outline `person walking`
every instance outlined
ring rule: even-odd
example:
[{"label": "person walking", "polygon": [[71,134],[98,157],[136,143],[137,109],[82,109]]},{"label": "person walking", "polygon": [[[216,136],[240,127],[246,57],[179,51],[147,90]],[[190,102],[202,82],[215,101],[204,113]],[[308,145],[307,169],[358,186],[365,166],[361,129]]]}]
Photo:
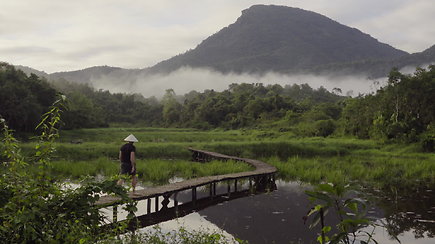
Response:
[{"label": "person walking", "polygon": [[[136,169],[136,154],[135,156],[136,149],[134,145],[133,146],[134,142],[138,142],[137,138],[132,134],[131,134],[125,138],[124,141],[128,143],[123,145],[120,149],[119,154],[119,158],[121,165],[120,173],[126,175],[130,175],[131,177],[132,190],[135,192],[136,184],[137,184]],[[119,186],[120,185],[124,184],[124,179],[120,179],[118,182]]]}]

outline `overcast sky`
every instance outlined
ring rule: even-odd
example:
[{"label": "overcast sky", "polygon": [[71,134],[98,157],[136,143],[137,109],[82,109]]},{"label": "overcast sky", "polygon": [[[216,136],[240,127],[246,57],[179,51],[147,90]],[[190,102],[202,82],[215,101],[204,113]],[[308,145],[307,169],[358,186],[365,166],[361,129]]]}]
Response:
[{"label": "overcast sky", "polygon": [[270,4],[291,6],[313,11],[324,15],[343,24],[357,28],[381,41],[408,52],[419,52],[435,44],[435,0],[297,0],[259,1],[237,0],[158,0],[150,1],[136,0],[0,0],[0,61],[27,66],[50,73],[60,71],[67,71],[81,69],[93,66],[106,65],[127,68],[143,68],[151,66],[160,61],[194,48],[207,37],[234,22],[241,15],[241,11],[255,4]]}]

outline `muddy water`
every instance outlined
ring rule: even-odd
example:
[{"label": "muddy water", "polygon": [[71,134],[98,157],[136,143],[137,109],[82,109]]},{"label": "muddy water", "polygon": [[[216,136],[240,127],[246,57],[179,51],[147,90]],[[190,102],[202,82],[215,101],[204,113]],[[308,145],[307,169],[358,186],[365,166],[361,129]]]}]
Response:
[{"label": "muddy water", "polygon": [[[308,228],[308,223],[304,223],[303,217],[312,206],[304,192],[309,186],[303,185],[293,182],[276,181],[277,190],[267,193],[259,194],[224,202],[178,219],[160,224],[166,230],[176,229],[182,225],[188,229],[195,230],[201,229],[214,231],[218,230],[225,235],[239,238],[252,244],[261,243],[316,243],[318,228],[312,229]],[[390,195],[380,192],[372,192],[376,205],[369,211],[370,215],[375,217],[381,222],[388,224],[401,241],[402,243],[429,244],[435,243],[435,192],[431,189],[424,188],[400,192]],[[385,229],[379,227],[374,230],[374,238],[380,243],[398,243],[388,233]],[[192,196],[188,191],[178,196],[179,202],[188,201]],[[329,217],[325,220],[327,225],[335,225],[338,221]],[[144,203],[139,203],[139,212],[145,211],[146,207]],[[223,186],[217,190],[225,191],[227,186]],[[203,196],[207,195],[207,189],[204,189]],[[371,232],[372,228],[366,230]]]}]

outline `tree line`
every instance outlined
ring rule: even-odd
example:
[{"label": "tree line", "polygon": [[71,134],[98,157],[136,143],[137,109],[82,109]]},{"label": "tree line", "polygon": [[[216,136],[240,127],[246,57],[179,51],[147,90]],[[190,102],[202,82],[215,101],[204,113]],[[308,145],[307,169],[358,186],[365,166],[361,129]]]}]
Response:
[{"label": "tree line", "polygon": [[371,94],[353,99],[346,100],[346,105],[343,110],[341,118],[345,134],[349,134],[357,136],[360,138],[370,138],[384,140],[390,140],[392,139],[407,142],[423,141],[426,150],[433,150],[434,146],[435,134],[435,66],[431,65],[427,69],[417,68],[414,74],[410,75],[405,75],[394,69],[390,72],[387,85],[379,89],[376,94]]},{"label": "tree line", "polygon": [[178,95],[169,88],[161,99],[154,97],[146,98],[139,94],[111,93],[105,90],[96,90],[85,84],[72,83],[65,80],[50,82],[33,74],[29,76],[5,63],[0,63],[0,115],[6,120],[10,127],[18,132],[32,132],[40,116],[55,99],[56,93],[60,92],[68,96],[63,115],[63,129],[106,127],[112,124],[142,126],[171,127],[190,127],[202,129],[222,128],[229,129],[264,127],[293,131],[298,136],[309,136],[351,135],[359,138],[385,140],[398,140],[407,142],[426,141],[428,147],[433,149],[435,108],[434,104],[435,86],[435,66],[431,66],[427,69],[418,68],[413,75],[404,75],[394,68],[390,73],[387,85],[381,88],[375,93],[355,97],[343,96],[339,87],[331,92],[322,87],[315,89],[306,84],[280,85],[264,85],[260,83],[231,84],[225,91],[206,90],[202,92],[192,91],[183,95]]}]

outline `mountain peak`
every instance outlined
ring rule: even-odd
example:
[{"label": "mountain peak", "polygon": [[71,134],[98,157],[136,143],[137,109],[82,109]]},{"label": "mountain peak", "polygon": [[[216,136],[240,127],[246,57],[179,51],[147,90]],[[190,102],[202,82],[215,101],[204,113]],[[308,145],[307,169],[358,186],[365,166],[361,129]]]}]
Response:
[{"label": "mountain peak", "polygon": [[169,72],[184,66],[211,68],[223,72],[257,72],[261,73],[270,71],[285,72],[297,72],[314,68],[318,66],[367,60],[391,59],[406,55],[407,53],[380,42],[369,35],[358,30],[341,24],[327,17],[317,13],[297,8],[273,5],[254,5],[242,11],[242,15],[232,24],[204,40],[194,49],[158,64],[151,68],[152,71],[161,72]]}]

